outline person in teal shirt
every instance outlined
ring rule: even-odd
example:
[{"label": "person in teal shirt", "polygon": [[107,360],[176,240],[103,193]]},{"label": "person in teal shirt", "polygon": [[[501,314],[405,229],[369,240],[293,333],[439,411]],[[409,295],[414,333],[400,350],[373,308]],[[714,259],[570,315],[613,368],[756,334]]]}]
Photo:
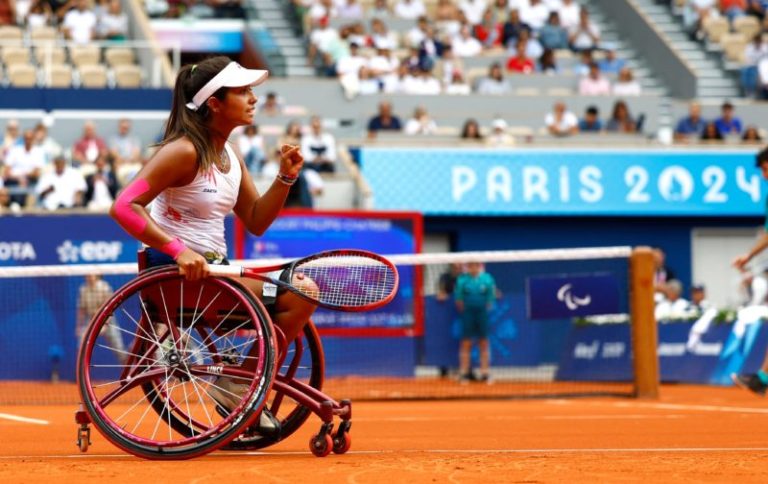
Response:
[{"label": "person in teal shirt", "polygon": [[454,290],[454,297],[457,309],[461,315],[461,338],[459,354],[459,364],[460,368],[459,381],[465,383],[472,379],[470,363],[470,357],[473,341],[477,340],[480,352],[480,380],[490,383],[490,377],[489,372],[490,360],[488,336],[489,330],[489,314],[496,296],[496,285],[493,277],[484,271],[482,263],[477,262],[467,263],[467,272],[458,276]]}]

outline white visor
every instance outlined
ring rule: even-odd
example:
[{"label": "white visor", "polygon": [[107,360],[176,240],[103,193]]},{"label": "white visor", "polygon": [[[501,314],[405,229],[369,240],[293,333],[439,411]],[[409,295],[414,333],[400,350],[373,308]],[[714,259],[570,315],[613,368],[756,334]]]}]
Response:
[{"label": "white visor", "polygon": [[264,82],[268,76],[268,70],[245,69],[238,62],[231,62],[215,76],[202,87],[194,96],[191,102],[187,103],[186,107],[196,112],[205,102],[210,97],[222,87],[232,87],[253,86],[258,85]]}]

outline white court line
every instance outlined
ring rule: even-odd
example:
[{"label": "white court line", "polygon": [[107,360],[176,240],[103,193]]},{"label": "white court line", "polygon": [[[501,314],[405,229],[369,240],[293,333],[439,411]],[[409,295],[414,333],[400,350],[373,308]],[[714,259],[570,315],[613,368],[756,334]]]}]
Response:
[{"label": "white court line", "polygon": [[[521,416],[516,415],[506,416],[481,416],[476,418],[477,421],[512,421],[553,420],[628,420],[651,419],[675,419],[692,417],[694,415],[674,414],[605,414],[601,415],[567,415]],[[383,418],[356,418],[354,422],[431,422],[448,421],[453,422],[456,418],[448,417],[387,417]]]},{"label": "white court line", "polygon": [[[683,448],[651,447],[649,448],[540,448],[518,449],[415,449],[393,450],[370,450],[350,451],[345,454],[354,455],[387,455],[410,454],[533,454],[564,454],[568,453],[573,454],[604,453],[608,454],[625,453],[696,453],[719,452],[768,452],[768,447],[705,447],[701,448],[687,447]],[[138,462],[145,462],[128,454],[84,454],[55,455],[0,456],[0,460],[37,459],[99,459],[134,458]],[[223,458],[228,458],[240,456],[254,456],[311,455],[310,451],[276,451],[272,452],[256,451],[238,452],[228,451],[226,452],[215,452],[202,457]]]},{"label": "white court line", "polygon": [[670,410],[692,410],[731,413],[741,413],[768,414],[768,408],[741,407],[706,405],[669,404],[663,403],[648,403],[634,402],[632,403],[620,402],[611,404],[616,407],[627,408],[637,407]]},{"label": "white court line", "polygon": [[18,422],[34,424],[41,425],[49,425],[50,423],[49,421],[45,420],[31,418],[10,414],[0,413],[0,419],[4,419]]}]

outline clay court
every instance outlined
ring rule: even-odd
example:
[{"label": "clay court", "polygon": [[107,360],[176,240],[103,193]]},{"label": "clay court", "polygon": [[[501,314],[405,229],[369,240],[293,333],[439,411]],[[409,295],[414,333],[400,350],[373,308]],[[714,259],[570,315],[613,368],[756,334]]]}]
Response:
[{"label": "clay court", "polygon": [[105,482],[337,482],[676,482],[768,482],[768,406],[765,401],[739,389],[697,386],[663,386],[659,400],[640,400],[616,397],[544,399],[356,402],[352,449],[346,455],[317,458],[310,454],[306,445],[318,422],[313,416],[294,436],[263,452],[242,453],[218,452],[187,462],[148,462],[120,452],[94,431],[93,444],[87,454],[80,454],[75,444],[74,405],[38,406],[9,405],[0,407],[0,482],[68,482],[78,479]]}]

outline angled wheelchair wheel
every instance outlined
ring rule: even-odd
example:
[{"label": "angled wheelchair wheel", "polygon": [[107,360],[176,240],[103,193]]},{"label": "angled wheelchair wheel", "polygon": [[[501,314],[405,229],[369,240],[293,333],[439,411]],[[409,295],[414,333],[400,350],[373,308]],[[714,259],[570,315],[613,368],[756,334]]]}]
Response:
[{"label": "angled wheelchair wheel", "polygon": [[[304,326],[303,333],[287,347],[284,357],[277,370],[276,378],[287,382],[294,381],[302,383],[318,390],[322,389],[324,374],[324,357],[319,335],[315,326],[310,322]],[[226,449],[233,450],[252,450],[264,448],[274,444],[288,437],[298,430],[311,414],[310,410],[296,401],[278,391],[273,389],[265,406],[281,424],[281,430],[279,436],[275,437],[261,435],[252,427],[248,428],[244,433],[227,444]]]},{"label": "angled wheelchair wheel", "polygon": [[148,271],[118,290],[92,321],[81,347],[78,363],[78,384],[85,407],[97,429],[113,444],[137,456],[153,459],[181,459],[195,457],[217,449],[244,432],[261,411],[272,385],[276,361],[275,338],[270,320],[247,293],[227,279],[209,278],[194,282],[186,281],[174,267]]}]

